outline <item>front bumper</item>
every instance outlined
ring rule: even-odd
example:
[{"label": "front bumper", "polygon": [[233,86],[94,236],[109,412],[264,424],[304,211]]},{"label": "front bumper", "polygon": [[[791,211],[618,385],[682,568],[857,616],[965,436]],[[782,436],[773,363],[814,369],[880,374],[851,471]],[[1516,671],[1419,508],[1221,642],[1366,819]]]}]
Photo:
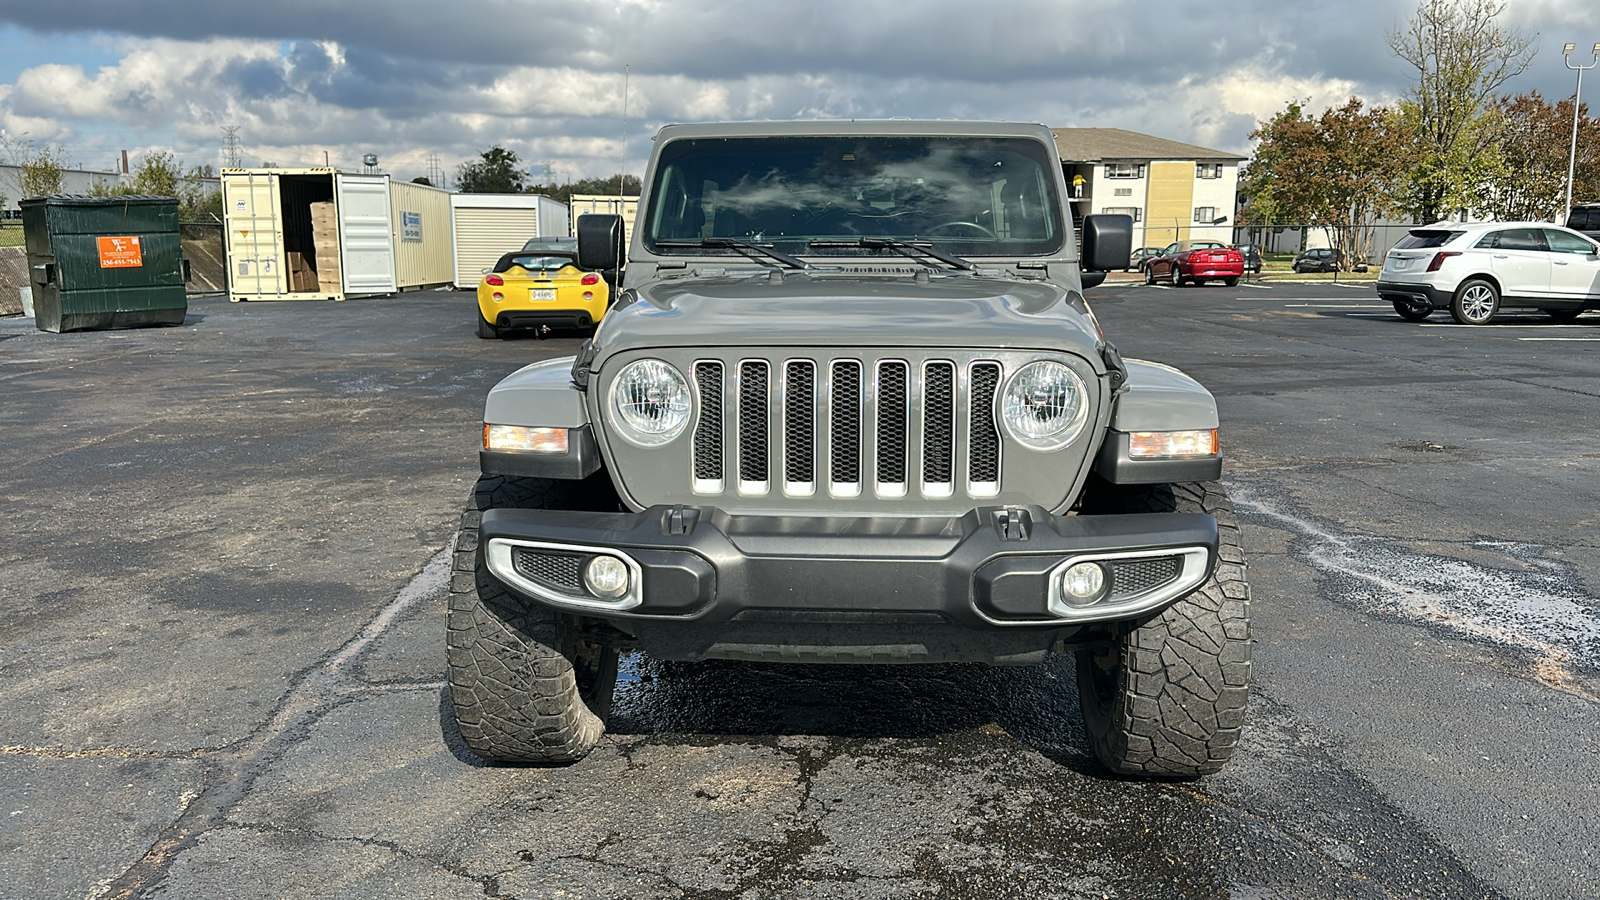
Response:
[{"label": "front bumper", "polygon": [[[874,651],[914,658],[1028,661],[1090,624],[1151,616],[1201,585],[1216,564],[1217,521],[1204,514],[1055,516],[1040,508],[986,507],[952,518],[839,518],[731,515],[719,509],[658,506],[636,514],[504,509],[485,511],[480,528],[488,569],[508,589],[539,603],[604,619],[661,655],[679,658],[789,658],[801,646],[816,654],[869,641]],[[627,594],[612,601],[591,595],[578,574],[593,555],[617,555],[633,576]],[[1103,598],[1074,606],[1060,588],[1060,573],[1072,563],[1099,561],[1108,577]],[[950,640],[952,633],[994,635],[988,642]]]}]

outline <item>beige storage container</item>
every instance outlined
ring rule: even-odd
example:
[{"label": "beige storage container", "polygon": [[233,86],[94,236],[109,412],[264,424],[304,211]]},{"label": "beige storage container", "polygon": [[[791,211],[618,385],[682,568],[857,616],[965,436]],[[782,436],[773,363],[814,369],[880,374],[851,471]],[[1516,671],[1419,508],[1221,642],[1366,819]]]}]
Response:
[{"label": "beige storage container", "polygon": [[390,294],[397,291],[389,176],[344,174],[329,167],[301,169],[224,169],[222,176],[229,298],[233,301],[327,299]]},{"label": "beige storage container", "polygon": [[450,284],[454,276],[453,238],[451,224],[451,192],[440,188],[407,182],[392,181],[390,189],[397,284],[400,290],[431,288]]},{"label": "beige storage container", "polygon": [[631,238],[636,217],[639,197],[635,196],[597,195],[571,195],[570,200],[570,226],[574,235],[578,217],[588,214],[616,214],[622,218],[624,230],[624,247],[631,246]]}]

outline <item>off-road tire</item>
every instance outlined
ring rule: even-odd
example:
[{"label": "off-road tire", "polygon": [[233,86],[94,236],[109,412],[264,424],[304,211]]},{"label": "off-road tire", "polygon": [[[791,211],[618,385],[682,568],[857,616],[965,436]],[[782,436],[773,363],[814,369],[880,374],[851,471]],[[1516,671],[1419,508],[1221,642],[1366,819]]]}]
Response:
[{"label": "off-road tire", "polygon": [[495,339],[499,337],[499,329],[484,319],[480,313],[477,317],[477,337],[485,339]]},{"label": "off-road tire", "polygon": [[1119,775],[1187,779],[1218,772],[1233,754],[1240,738],[1251,678],[1250,595],[1238,527],[1231,503],[1221,485],[1210,482],[1117,487],[1105,484],[1083,511],[1090,513],[1205,512],[1217,518],[1219,532],[1219,560],[1215,572],[1200,588],[1153,618],[1117,629],[1108,646],[1080,650],[1076,656],[1081,707],[1090,743],[1099,761]]},{"label": "off-road tire", "polygon": [[1433,311],[1433,306],[1415,301],[1401,300],[1392,301],[1396,313],[1403,319],[1413,322],[1419,322],[1428,318]]},{"label": "off-road tire", "polygon": [[584,631],[592,622],[526,600],[506,590],[486,569],[479,531],[483,510],[495,508],[569,509],[616,508],[593,483],[499,476],[482,476],[462,515],[454,555],[447,613],[447,653],[448,683],[458,729],[470,750],[490,761],[529,763],[571,763],[589,754],[601,737],[616,676],[616,650],[584,639]]},{"label": "off-road tire", "polygon": [[1459,286],[1452,299],[1451,308],[1452,315],[1456,322],[1463,325],[1484,325],[1489,323],[1499,309],[1500,301],[1500,292],[1494,284],[1484,279],[1474,278],[1464,282]]}]

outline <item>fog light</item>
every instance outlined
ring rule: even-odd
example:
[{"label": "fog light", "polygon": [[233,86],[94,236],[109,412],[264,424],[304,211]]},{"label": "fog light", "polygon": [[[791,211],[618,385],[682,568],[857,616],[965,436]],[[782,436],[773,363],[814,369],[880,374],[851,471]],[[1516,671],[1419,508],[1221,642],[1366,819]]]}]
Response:
[{"label": "fog light", "polygon": [[605,599],[617,599],[626,594],[629,588],[629,572],[626,563],[614,556],[598,555],[591,558],[584,570],[584,582],[589,591],[596,596]]},{"label": "fog light", "polygon": [[1100,596],[1105,586],[1105,572],[1101,565],[1095,562],[1081,562],[1071,566],[1061,575],[1060,584],[1064,601],[1075,606],[1089,605]]}]

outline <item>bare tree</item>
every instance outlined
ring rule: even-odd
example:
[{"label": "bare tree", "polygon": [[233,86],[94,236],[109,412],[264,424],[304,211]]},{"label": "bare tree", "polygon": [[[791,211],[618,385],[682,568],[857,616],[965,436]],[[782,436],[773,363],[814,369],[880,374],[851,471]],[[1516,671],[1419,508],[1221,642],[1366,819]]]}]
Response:
[{"label": "bare tree", "polygon": [[1505,83],[1527,69],[1534,54],[1535,35],[1527,37],[1514,28],[1502,28],[1496,21],[1506,9],[1505,0],[1419,0],[1418,8],[1404,30],[1388,34],[1390,50],[1417,69],[1418,83],[1399,104],[1413,144],[1415,164],[1403,184],[1398,206],[1424,221],[1434,221],[1451,209],[1475,207],[1471,186],[1481,181],[1480,167],[1491,160],[1482,152],[1493,145],[1497,137],[1495,106],[1497,92]]}]

